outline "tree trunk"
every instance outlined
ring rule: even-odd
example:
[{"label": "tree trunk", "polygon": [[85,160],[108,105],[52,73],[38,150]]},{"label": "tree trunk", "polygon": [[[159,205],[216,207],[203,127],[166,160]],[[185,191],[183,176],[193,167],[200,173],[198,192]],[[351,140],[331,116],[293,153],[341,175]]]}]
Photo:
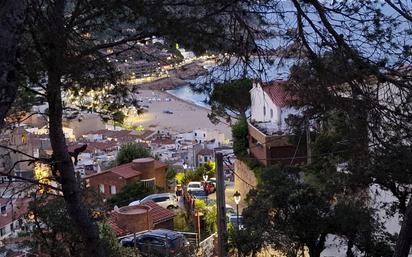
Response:
[{"label": "tree trunk", "polygon": [[17,50],[21,36],[21,29],[24,21],[26,6],[26,1],[6,0],[2,0],[0,3],[0,127],[4,125],[4,120],[17,94],[16,70],[17,56]]},{"label": "tree trunk", "polygon": [[73,163],[66,144],[62,126],[62,112],[63,110],[61,93],[62,87],[62,69],[64,52],[67,46],[64,35],[65,34],[64,21],[64,16],[65,0],[55,0],[53,8],[52,21],[50,38],[48,40],[50,54],[47,59],[48,77],[48,83],[46,91],[47,98],[49,105],[49,135],[55,163],[54,169],[60,176],[63,195],[68,213],[87,248],[87,254],[91,257],[105,257],[106,255],[103,244],[99,238],[99,234],[97,226],[91,219],[88,210],[83,201],[80,186],[76,178]]},{"label": "tree trunk", "polygon": [[65,138],[62,127],[62,106],[60,78],[61,77],[49,71],[49,81],[47,89],[47,95],[49,106],[49,134],[53,151],[54,159],[56,163],[55,168],[58,171],[61,178],[61,183],[63,194],[68,212],[76,227],[79,234],[83,237],[84,243],[88,246],[87,248],[89,256],[103,257],[106,256],[104,250],[103,245],[99,238],[98,229],[96,225],[91,219],[88,213],[88,210],[82,201],[82,197],[80,187],[75,175],[74,166],[65,141]]},{"label": "tree trunk", "polygon": [[407,257],[409,253],[412,242],[412,199],[410,199],[404,217],[399,235],[397,241],[395,249],[395,252],[393,257]]},{"label": "tree trunk", "polygon": [[310,257],[320,257],[320,253],[322,253],[318,251],[317,247],[313,245],[314,246],[308,246],[309,254]]},{"label": "tree trunk", "polygon": [[346,257],[354,257],[354,255],[352,251],[353,244],[353,240],[351,239],[349,239],[347,244],[348,246],[346,253]]}]

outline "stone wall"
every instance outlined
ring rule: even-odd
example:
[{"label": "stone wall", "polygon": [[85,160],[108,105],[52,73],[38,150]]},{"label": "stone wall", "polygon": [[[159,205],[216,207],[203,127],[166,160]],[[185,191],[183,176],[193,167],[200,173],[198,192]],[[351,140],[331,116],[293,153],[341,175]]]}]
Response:
[{"label": "stone wall", "polygon": [[[256,186],[257,184],[257,180],[253,171],[249,169],[249,167],[244,163],[242,161],[236,160],[235,163],[235,172],[237,176],[235,174],[235,192],[237,189],[242,196],[246,196],[249,191],[249,190],[253,188],[250,186]],[[238,178],[241,176],[242,180]]]}]

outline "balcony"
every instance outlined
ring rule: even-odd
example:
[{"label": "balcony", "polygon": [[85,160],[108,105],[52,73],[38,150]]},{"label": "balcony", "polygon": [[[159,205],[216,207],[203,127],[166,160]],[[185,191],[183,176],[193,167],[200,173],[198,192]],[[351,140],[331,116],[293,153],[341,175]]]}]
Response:
[{"label": "balcony", "polygon": [[280,146],[288,146],[292,145],[288,142],[289,136],[286,130],[279,130],[279,127],[277,125],[270,122],[254,122],[248,121],[248,128],[249,134],[252,138],[252,140],[256,140],[258,144],[259,144],[268,148]]}]

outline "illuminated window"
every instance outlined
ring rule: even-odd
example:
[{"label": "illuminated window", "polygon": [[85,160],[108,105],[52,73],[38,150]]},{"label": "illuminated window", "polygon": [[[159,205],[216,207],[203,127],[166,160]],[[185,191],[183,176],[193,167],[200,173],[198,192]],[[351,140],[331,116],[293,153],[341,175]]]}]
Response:
[{"label": "illuminated window", "polygon": [[110,192],[112,195],[116,194],[116,186],[115,185],[111,185],[110,188]]},{"label": "illuminated window", "polygon": [[104,185],[103,184],[99,184],[99,192],[104,193],[105,192],[104,187]]}]

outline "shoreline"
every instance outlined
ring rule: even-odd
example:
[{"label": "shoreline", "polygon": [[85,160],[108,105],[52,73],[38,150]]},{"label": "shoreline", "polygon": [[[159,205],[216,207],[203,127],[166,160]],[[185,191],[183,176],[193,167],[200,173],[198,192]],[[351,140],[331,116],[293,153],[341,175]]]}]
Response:
[{"label": "shoreline", "polygon": [[[210,110],[212,109],[205,106],[199,105],[194,101],[193,101],[186,99],[179,98],[178,96],[174,95],[166,90],[162,91],[159,92],[162,92],[168,95],[172,98],[177,99],[175,100],[181,101],[194,106],[194,107],[198,107],[204,109],[208,111],[212,111]],[[152,90],[155,91],[160,91],[158,90]]]},{"label": "shoreline", "polygon": [[131,125],[142,126],[150,130],[161,130],[181,133],[188,132],[198,129],[203,129],[216,130],[224,134],[226,139],[231,139],[231,131],[230,127],[224,124],[214,124],[209,120],[208,115],[211,110],[203,106],[200,106],[191,101],[184,100],[168,92],[160,90],[147,90],[141,89],[136,97],[138,99],[142,99],[140,105],[148,111],[138,116],[133,115],[129,116],[126,122]]}]

